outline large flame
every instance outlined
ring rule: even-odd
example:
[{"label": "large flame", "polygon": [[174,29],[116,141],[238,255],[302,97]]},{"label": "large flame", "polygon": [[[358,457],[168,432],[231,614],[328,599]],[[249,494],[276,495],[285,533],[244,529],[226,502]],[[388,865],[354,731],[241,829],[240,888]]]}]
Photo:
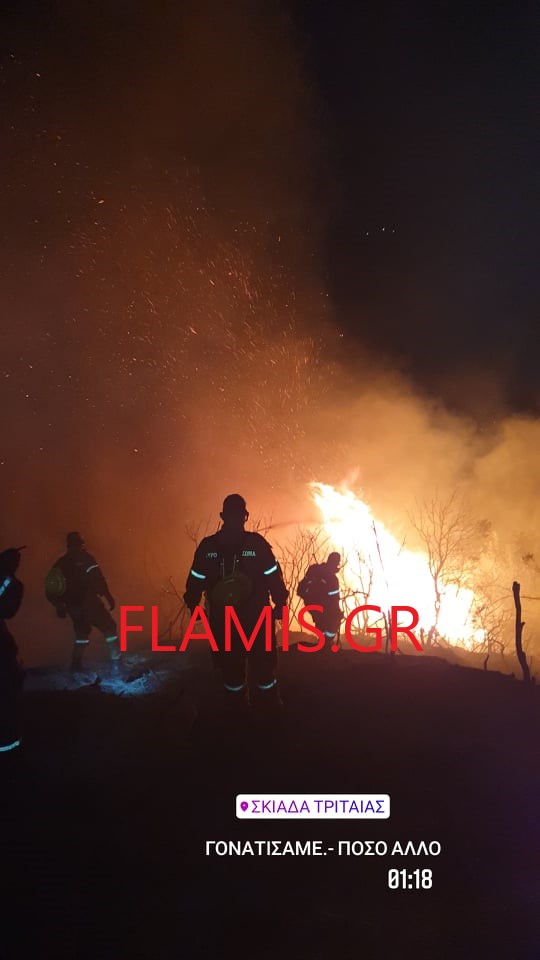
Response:
[{"label": "large flame", "polygon": [[[413,607],[417,610],[420,618],[417,630],[431,631],[435,620],[435,591],[426,553],[407,550],[379,520],[374,517],[368,505],[349,490],[338,491],[330,485],[315,482],[310,485],[313,498],[321,514],[323,528],[333,546],[342,554],[344,564],[342,574],[345,592],[350,594],[342,603],[347,612],[362,604],[369,603],[388,611],[392,605]],[[474,594],[472,590],[443,584],[438,621],[438,634],[449,641],[469,648],[481,640],[483,631],[474,628],[472,617]],[[404,613],[402,623],[411,622]]]}]

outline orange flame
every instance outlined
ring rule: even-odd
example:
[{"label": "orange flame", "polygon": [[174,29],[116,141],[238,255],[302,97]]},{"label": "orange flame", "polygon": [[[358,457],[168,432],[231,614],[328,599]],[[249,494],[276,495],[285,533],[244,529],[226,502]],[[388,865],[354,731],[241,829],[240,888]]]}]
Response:
[{"label": "orange flame", "polygon": [[[362,604],[374,604],[386,612],[392,605],[414,607],[420,616],[417,632],[422,628],[427,633],[435,623],[435,593],[426,553],[406,549],[379,519],[375,519],[368,505],[347,488],[340,491],[327,484],[315,482],[310,484],[312,497],[320,512],[324,531],[333,545],[342,555],[342,578],[347,596],[343,604],[347,613]],[[472,621],[474,594],[472,590],[443,584],[438,621],[438,634],[448,641],[469,648],[483,639],[483,631],[474,628]]]}]

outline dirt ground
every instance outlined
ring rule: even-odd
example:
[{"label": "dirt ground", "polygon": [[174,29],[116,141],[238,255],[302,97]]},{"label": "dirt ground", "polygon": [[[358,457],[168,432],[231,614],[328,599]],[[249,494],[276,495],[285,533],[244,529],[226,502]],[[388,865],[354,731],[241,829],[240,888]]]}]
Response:
[{"label": "dirt ground", "polygon": [[[110,667],[102,665],[100,681],[65,690],[30,681],[24,700],[24,748],[13,776],[3,778],[1,856],[2,892],[0,960],[20,958],[166,960],[233,956],[258,960],[315,960],[375,958],[540,960],[540,691],[502,674],[464,668],[433,657],[336,654],[301,655],[295,650],[280,657],[280,678],[284,709],[275,715],[228,716],[205,651],[190,656],[183,669],[167,668],[168,658],[156,684],[146,683],[149,666],[121,666],[122,683],[106,682]],[[235,819],[235,794],[246,793],[389,793],[391,818],[384,821],[247,821]],[[339,841],[385,841],[387,845],[439,841],[441,856],[205,856],[206,840],[281,840],[318,840],[335,849]],[[432,869],[431,890],[388,890],[388,869]]]}]

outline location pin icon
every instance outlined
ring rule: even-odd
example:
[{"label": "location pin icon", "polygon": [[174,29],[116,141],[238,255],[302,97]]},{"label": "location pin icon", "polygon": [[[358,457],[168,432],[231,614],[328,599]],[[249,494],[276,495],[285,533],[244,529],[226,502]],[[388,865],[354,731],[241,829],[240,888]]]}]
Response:
[{"label": "location pin icon", "polygon": [[240,803],[240,806],[242,811],[247,811],[249,806],[248,802],[244,801]]}]

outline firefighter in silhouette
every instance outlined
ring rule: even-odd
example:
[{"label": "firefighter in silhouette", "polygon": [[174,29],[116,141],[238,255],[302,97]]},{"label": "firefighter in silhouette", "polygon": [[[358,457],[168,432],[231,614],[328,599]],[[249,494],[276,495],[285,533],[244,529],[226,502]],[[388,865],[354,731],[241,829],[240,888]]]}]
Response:
[{"label": "firefighter in silhouette", "polygon": [[[204,538],[196,549],[191,569],[186,582],[185,602],[192,613],[199,604],[204,591],[209,624],[220,652],[213,653],[215,666],[221,670],[225,690],[237,704],[248,704],[248,685],[251,691],[253,701],[261,704],[280,703],[276,676],[277,658],[274,621],[281,620],[282,607],[287,604],[288,594],[279,565],[268,542],[258,533],[244,530],[249,515],[244,498],[237,494],[230,494],[224,501],[220,516],[224,524],[216,534]],[[251,649],[247,651],[235,625],[231,622],[231,651],[224,650],[225,630],[225,606],[232,607],[248,641],[252,635],[263,609],[270,606],[270,596],[275,606],[271,626],[271,649],[266,649],[265,625],[263,621]]]},{"label": "firefighter in silhouette", "polygon": [[0,766],[4,766],[16,754],[21,742],[19,714],[23,677],[23,672],[19,663],[17,645],[7,626],[5,621],[13,618],[17,613],[21,605],[24,589],[23,585],[16,575],[20,562],[20,548],[9,548],[0,554]]},{"label": "firefighter in silhouette", "polygon": [[[306,606],[314,605],[323,606],[323,611],[309,611],[315,626],[322,632],[325,638],[325,645],[339,643],[339,629],[343,616],[340,604],[340,588],[337,574],[340,568],[341,558],[339,553],[332,551],[324,563],[310,565],[303,579],[298,586],[297,593]],[[319,641],[315,641],[313,645],[317,645]]]},{"label": "firefighter in silhouette", "polygon": [[[67,615],[71,618],[75,633],[72,660],[72,669],[79,669],[82,665],[82,652],[88,643],[92,628],[96,627],[104,636],[110,659],[115,661],[120,659],[117,628],[111,613],[115,606],[115,601],[110,591],[104,576],[95,558],[86,549],[85,543],[79,532],[72,532],[67,534],[67,552],[55,562],[45,580],[45,591],[47,599],[53,604],[59,617],[63,618]],[[103,605],[102,596],[107,600],[109,610]]]}]

